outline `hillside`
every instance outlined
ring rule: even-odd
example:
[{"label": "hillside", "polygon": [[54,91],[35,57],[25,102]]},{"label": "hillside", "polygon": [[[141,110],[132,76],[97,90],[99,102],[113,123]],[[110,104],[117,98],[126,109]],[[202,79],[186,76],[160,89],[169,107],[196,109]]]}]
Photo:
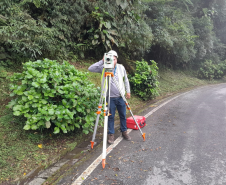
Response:
[{"label": "hillside", "polygon": [[[157,89],[159,96],[148,96],[146,101],[135,95],[134,88],[129,102],[133,112],[137,114],[148,105],[153,106],[154,102],[181,92],[187,91],[200,86],[225,82],[226,68],[226,0],[118,0],[114,1],[104,0],[69,0],[65,1],[57,0],[1,0],[0,5],[0,141],[0,183],[9,184],[15,183],[21,178],[25,178],[31,170],[45,168],[53,162],[52,156],[56,156],[55,160],[69,151],[73,150],[81,141],[90,137],[95,112],[94,105],[88,97],[91,90],[98,96],[100,83],[101,75],[88,72],[88,66],[102,58],[104,53],[114,49],[119,55],[118,62],[123,64],[131,77],[135,72],[135,61],[141,61],[143,69],[137,78],[144,74],[152,78],[147,78],[139,84],[145,84],[149,80],[145,88],[139,91],[144,94],[153,93]],[[18,81],[14,84],[17,94],[13,92],[9,85],[11,82],[9,77],[16,73],[23,71],[23,64],[30,61],[27,75],[28,81],[19,81],[23,78],[18,74]],[[94,84],[89,87],[90,91],[82,90],[82,96],[73,94],[77,90],[71,88],[70,84],[79,85],[77,89],[82,89],[84,83],[86,87],[90,84]],[[79,72],[67,65],[64,72],[60,65],[64,61],[69,61]],[[147,67],[154,63],[159,69],[158,76],[152,75],[153,70]],[[58,102],[61,109],[60,115],[48,107],[56,107]],[[45,59],[52,62],[55,68],[51,72],[53,66],[42,66]],[[6,105],[13,99],[13,95],[16,99],[10,105],[10,109],[6,109]],[[58,67],[65,78],[58,79]],[[39,60],[39,64],[34,70],[32,64]],[[35,122],[36,117],[32,115],[37,114],[42,121]],[[34,120],[32,124],[24,117],[25,115]],[[30,94],[23,97],[25,91],[34,90]],[[77,107],[77,100],[83,100]],[[34,98],[32,93],[36,93],[38,98]],[[38,83],[31,80],[38,80],[43,82]],[[28,110],[19,111],[20,107]],[[158,89],[156,83],[156,79],[159,83]],[[63,84],[66,90],[62,92]],[[79,116],[73,116],[79,111]],[[84,129],[86,122],[89,126]],[[91,109],[85,107],[93,105]],[[30,111],[31,115],[26,113]],[[92,113],[93,115],[85,116]]]}]

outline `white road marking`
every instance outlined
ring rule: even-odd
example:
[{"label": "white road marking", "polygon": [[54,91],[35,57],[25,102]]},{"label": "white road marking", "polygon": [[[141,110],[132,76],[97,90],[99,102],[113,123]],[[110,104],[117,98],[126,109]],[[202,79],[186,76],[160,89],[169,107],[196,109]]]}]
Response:
[{"label": "white road marking", "polygon": [[[71,184],[74,185],[81,185],[83,182],[94,170],[102,161],[102,153],[85,171]],[[148,117],[162,107],[168,103],[182,95],[186,94],[188,92],[184,93],[174,97],[158,106],[158,107],[155,108],[143,117],[147,118]],[[114,148],[122,141],[122,138],[123,140],[122,136],[118,137],[114,142],[114,144],[110,145],[107,149],[107,156],[113,149]],[[127,129],[128,133],[129,133],[133,130],[131,129]]]},{"label": "white road marking", "polygon": [[[81,185],[82,183],[93,171],[102,161],[102,154],[85,170],[72,184],[73,185]],[[114,142],[114,144],[110,145],[107,149],[106,154],[108,155],[122,140],[123,139],[122,136],[118,137]],[[133,130],[131,129],[127,129],[128,133],[129,133]]]}]

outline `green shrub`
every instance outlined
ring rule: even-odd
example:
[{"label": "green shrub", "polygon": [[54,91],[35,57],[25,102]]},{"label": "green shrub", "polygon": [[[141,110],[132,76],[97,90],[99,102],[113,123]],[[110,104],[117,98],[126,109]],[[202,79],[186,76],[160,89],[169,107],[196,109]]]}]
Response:
[{"label": "green shrub", "polygon": [[207,61],[203,63],[200,68],[198,72],[198,77],[200,78],[212,80],[213,79],[218,79],[222,78],[225,74],[226,70],[226,61],[224,61],[219,64],[215,64],[210,60],[205,60]]},{"label": "green shrub", "polygon": [[133,76],[129,76],[130,84],[131,84],[131,88],[133,92],[144,100],[154,97],[157,95],[158,95],[158,85],[159,83],[157,79],[158,75],[158,69],[157,65],[155,61],[151,60],[152,65],[147,65],[149,64],[145,61],[144,60],[140,61],[136,61],[136,70],[134,75]]},{"label": "green shrub", "polygon": [[95,88],[94,84],[91,84],[87,79],[87,73],[80,72],[67,62],[65,60],[62,65],[61,65],[54,60],[44,59],[43,61],[39,60],[35,62],[30,61],[24,64],[23,65],[23,73],[15,73],[10,79],[14,82],[11,86],[12,91],[11,96],[17,95],[15,99],[11,101],[8,105],[9,108],[13,108],[13,114],[17,116],[23,115],[27,120],[24,129],[27,130],[34,130],[54,127],[54,133],[56,134],[60,132],[60,128],[64,134],[77,128],[78,129],[82,128],[84,133],[88,134],[92,127],[96,116],[95,113],[95,109],[98,104],[99,96],[99,90]]}]

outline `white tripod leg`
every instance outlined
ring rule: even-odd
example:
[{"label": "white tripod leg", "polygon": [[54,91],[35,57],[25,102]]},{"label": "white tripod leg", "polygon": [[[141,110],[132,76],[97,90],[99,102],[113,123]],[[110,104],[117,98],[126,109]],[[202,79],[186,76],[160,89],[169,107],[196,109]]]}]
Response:
[{"label": "white tripod leg", "polygon": [[116,81],[114,77],[113,79],[114,83],[116,84],[117,88],[119,91],[127,107],[127,108],[130,112],[139,130],[140,131],[144,141],[145,141],[145,133],[141,132],[143,131],[141,130],[139,125],[134,117],[134,116],[129,105],[129,104],[126,99],[124,94],[122,92],[117,81],[117,79]]},{"label": "white tripod leg", "polygon": [[106,152],[107,142],[107,138],[108,122],[108,116],[110,115],[109,111],[110,107],[110,91],[111,77],[109,76],[105,77],[107,78],[107,82],[108,90],[107,89],[108,99],[108,103],[106,103],[106,99],[107,97],[105,97],[105,108],[104,123],[104,127],[103,142],[103,146],[102,161],[102,167],[105,168],[106,160]]},{"label": "white tripod leg", "polygon": [[102,159],[102,167],[105,168],[106,160],[106,153],[107,139],[107,135],[108,121],[108,116],[106,114],[107,110],[106,103],[106,99],[105,102],[105,110],[104,123],[104,127],[103,140],[103,144]]}]

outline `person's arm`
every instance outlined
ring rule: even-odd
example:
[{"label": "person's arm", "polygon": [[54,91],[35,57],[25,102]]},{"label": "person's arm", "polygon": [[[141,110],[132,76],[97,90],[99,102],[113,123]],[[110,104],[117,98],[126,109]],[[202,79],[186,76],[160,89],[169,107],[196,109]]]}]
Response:
[{"label": "person's arm", "polygon": [[127,91],[126,98],[128,98],[129,100],[130,96],[130,86],[128,78],[126,72],[125,67],[124,70],[124,79],[125,87],[126,93]]},{"label": "person's arm", "polygon": [[90,72],[102,73],[103,67],[104,67],[103,64],[104,64],[103,60],[99,60],[101,61],[95,63],[91,65],[88,69]]}]

